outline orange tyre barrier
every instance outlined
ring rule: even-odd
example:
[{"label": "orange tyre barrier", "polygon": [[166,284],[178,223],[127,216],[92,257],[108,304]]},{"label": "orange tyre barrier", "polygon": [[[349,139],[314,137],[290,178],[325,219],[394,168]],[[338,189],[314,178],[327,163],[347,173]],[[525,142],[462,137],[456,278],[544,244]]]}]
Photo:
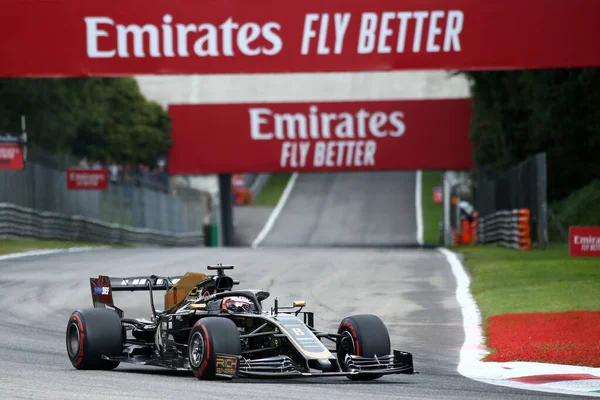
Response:
[{"label": "orange tyre barrier", "polygon": [[470,244],[477,244],[477,219],[475,218],[471,223],[469,229],[470,227],[471,236],[471,240]]},{"label": "orange tyre barrier", "polygon": [[252,190],[248,189],[247,189],[245,193],[245,204],[248,205],[252,205],[253,203],[253,194]]},{"label": "orange tyre barrier", "polygon": [[470,224],[468,220],[466,219],[462,219],[461,222],[461,244],[471,244],[471,233]]},{"label": "orange tyre barrier", "polygon": [[484,217],[478,217],[476,224],[476,231],[477,243],[494,245],[523,250],[531,250],[531,221],[530,219],[531,213],[529,209],[524,208],[506,211],[499,211]]}]

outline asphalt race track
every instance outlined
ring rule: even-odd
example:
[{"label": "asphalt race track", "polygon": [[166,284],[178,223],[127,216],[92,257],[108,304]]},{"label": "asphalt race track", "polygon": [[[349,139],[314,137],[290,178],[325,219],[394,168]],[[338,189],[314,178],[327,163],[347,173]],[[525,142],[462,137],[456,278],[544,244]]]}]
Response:
[{"label": "asphalt race track", "polygon": [[[307,180],[315,183],[296,187],[273,230],[264,241],[270,246],[257,248],[139,249],[104,249],[85,253],[57,254],[0,261],[0,306],[4,314],[0,324],[0,398],[5,399],[165,399],[175,397],[185,399],[460,399],[564,399],[570,396],[520,390],[480,383],[464,378],[456,372],[463,335],[461,313],[455,297],[456,283],[443,255],[433,249],[374,247],[375,241],[383,245],[402,241],[397,238],[405,234],[409,243],[415,227],[409,206],[414,205],[414,188],[391,193],[393,201],[380,198],[390,193],[377,188],[376,181],[359,175],[354,186],[348,176],[322,176],[329,186],[310,176]],[[88,278],[103,274],[116,276],[149,274],[176,275],[190,270],[205,271],[205,265],[219,262],[231,263],[237,266],[232,274],[246,287],[269,290],[273,296],[265,302],[268,307],[277,296],[282,304],[301,299],[316,313],[315,323],[321,328],[335,330],[343,317],[357,313],[375,313],[388,325],[394,347],[413,353],[417,374],[387,376],[369,383],[356,383],[344,378],[285,380],[241,380],[230,382],[201,382],[188,373],[122,364],[114,371],[76,371],[66,356],[65,331],[68,316],[74,309],[92,306]],[[338,199],[354,212],[356,221],[365,221],[369,212],[375,219],[387,212],[391,222],[384,221],[376,241],[366,237],[375,229],[374,225],[356,228],[354,236],[346,231],[353,229],[343,213],[335,215],[329,199]],[[371,247],[277,247],[274,236],[285,237],[289,246],[313,244],[327,232],[332,232],[335,225],[304,229],[323,217],[340,224],[346,232],[336,234],[327,244],[356,245],[362,240]],[[150,317],[149,293],[115,293],[115,302],[129,316]],[[372,188],[371,197],[359,193],[361,183]],[[399,182],[409,188],[414,175],[406,174]],[[302,221],[298,213],[304,213],[306,224],[298,227],[285,221]],[[314,201],[302,209],[294,205],[302,198]],[[407,224],[394,232],[390,227],[398,221]],[[358,203],[367,199],[376,206],[358,207]],[[339,192],[349,187],[354,187],[353,194]],[[319,215],[327,206],[332,212]],[[300,236],[292,241],[295,230]],[[389,183],[389,176],[379,181]]]},{"label": "asphalt race track", "polygon": [[416,181],[414,173],[404,172],[355,172],[351,173],[324,173],[300,174],[296,182],[293,190],[267,238],[262,242],[260,246],[385,246],[416,245],[415,189]]}]

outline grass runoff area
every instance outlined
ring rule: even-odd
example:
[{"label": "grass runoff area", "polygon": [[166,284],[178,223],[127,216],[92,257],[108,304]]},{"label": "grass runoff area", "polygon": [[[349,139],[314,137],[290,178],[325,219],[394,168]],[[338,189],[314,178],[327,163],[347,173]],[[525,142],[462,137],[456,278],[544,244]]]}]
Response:
[{"label": "grass runoff area", "polygon": [[[529,361],[600,367],[600,264],[597,258],[569,256],[568,244],[556,234],[551,236],[551,244],[545,249],[535,248],[529,251],[524,251],[493,246],[455,246],[452,250],[463,255],[463,263],[471,277],[470,290],[482,314],[484,335],[491,354],[487,357],[486,361]],[[557,218],[567,230],[569,225],[586,223],[596,226],[600,221],[595,217],[600,216],[600,183],[596,182],[553,205]],[[442,174],[437,172],[422,172],[422,202],[425,243],[438,243],[438,224],[442,217],[442,206],[432,202],[432,188],[442,184]]]},{"label": "grass runoff area", "polygon": [[460,246],[453,250],[464,254],[464,264],[468,269],[472,277],[471,290],[484,318],[510,313],[555,312],[579,310],[600,310],[600,266],[597,258],[569,257],[568,244],[554,244],[545,249],[536,249],[525,251],[489,246]]},{"label": "grass runoff area", "polygon": [[[568,244],[564,243],[550,244],[547,249],[536,249],[525,251],[492,246],[458,246],[452,249],[464,255],[464,263],[472,277],[471,290],[482,312],[484,318],[506,313],[549,312],[577,310],[600,310],[600,266],[597,258],[574,258],[569,256]],[[435,186],[442,186],[443,172],[422,171],[422,204],[424,227],[424,243],[437,244],[439,239],[439,223],[442,219],[443,209],[441,204],[435,204],[432,199],[432,191]],[[573,198],[589,198],[574,193]],[[568,209],[561,203],[561,209]]]},{"label": "grass runoff area", "polygon": [[[50,240],[26,239],[0,239],[0,255],[4,255],[24,252],[36,250],[61,249],[74,247],[105,246],[106,244],[97,243],[77,242],[72,241]],[[110,247],[115,247],[112,243]]]},{"label": "grass runoff area", "polygon": [[254,205],[261,206],[276,206],[287,185],[287,184],[291,177],[292,173],[278,173],[276,174],[271,174],[267,182],[263,188],[259,196],[254,201]]},{"label": "grass runoff area", "polygon": [[525,361],[600,367],[600,266],[597,259],[569,257],[568,244],[550,244],[547,249],[535,249],[526,251],[486,246],[463,246],[453,249],[465,255],[463,262],[471,274],[471,292],[483,316],[483,330],[490,353],[485,360],[498,362]]}]

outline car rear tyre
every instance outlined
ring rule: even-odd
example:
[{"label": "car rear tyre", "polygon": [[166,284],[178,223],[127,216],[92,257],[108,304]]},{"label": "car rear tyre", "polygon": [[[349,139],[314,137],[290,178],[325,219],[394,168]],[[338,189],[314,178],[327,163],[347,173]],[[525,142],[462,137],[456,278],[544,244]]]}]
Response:
[{"label": "car rear tyre", "polygon": [[[388,331],[382,320],[378,316],[365,314],[346,317],[339,325],[338,332],[342,337],[337,339],[336,346],[338,360],[343,371],[347,371],[345,360],[346,355],[355,355],[365,357],[383,356],[391,354],[391,345]],[[348,378],[352,380],[373,380],[381,377],[381,374],[369,374],[358,376],[349,376]]]},{"label": "car rear tyre", "polygon": [[236,356],[241,355],[241,346],[239,333],[235,324],[232,320],[224,317],[207,317],[199,320],[193,327],[190,333],[188,343],[188,354],[191,370],[198,379],[205,380],[218,379],[216,368],[216,354],[219,353]]},{"label": "car rear tyre", "polygon": [[120,318],[114,310],[102,308],[93,308],[74,311],[69,318],[66,331],[66,344],[68,357],[75,368],[81,370],[111,370],[118,366],[119,362],[101,359],[102,355],[110,357],[121,356],[123,344],[123,332]]}]

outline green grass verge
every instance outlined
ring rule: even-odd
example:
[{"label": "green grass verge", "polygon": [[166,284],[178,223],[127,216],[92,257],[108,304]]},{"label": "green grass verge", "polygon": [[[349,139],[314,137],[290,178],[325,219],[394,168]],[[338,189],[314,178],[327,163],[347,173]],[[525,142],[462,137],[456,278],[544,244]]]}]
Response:
[{"label": "green grass verge", "polygon": [[439,171],[422,171],[422,195],[423,231],[423,240],[425,244],[438,244],[440,236],[439,227],[439,223],[443,218],[443,205],[434,203],[433,200],[433,188],[437,186],[441,186],[443,182],[443,172]]},{"label": "green grass verge", "polygon": [[514,313],[547,312],[556,312],[576,310],[600,310],[600,268],[597,258],[587,258],[569,257],[568,244],[554,244],[545,249],[537,249],[529,251],[514,250],[500,247],[480,246],[459,246],[455,250],[464,254],[464,264],[472,276],[471,291],[481,311],[483,319],[496,315]]},{"label": "green grass verge", "polygon": [[271,174],[267,182],[263,188],[258,198],[254,199],[254,205],[261,206],[276,206],[280,198],[286,187],[288,182],[291,177],[291,173],[281,173],[277,174]]},{"label": "green grass verge", "polygon": [[[49,240],[27,239],[0,239],[0,255],[4,255],[9,254],[29,251],[34,250],[57,249],[61,249],[73,247],[92,246],[105,246],[105,244],[98,243],[78,242],[71,241]],[[111,247],[125,247],[125,245],[121,245],[117,246],[111,245]]]}]

